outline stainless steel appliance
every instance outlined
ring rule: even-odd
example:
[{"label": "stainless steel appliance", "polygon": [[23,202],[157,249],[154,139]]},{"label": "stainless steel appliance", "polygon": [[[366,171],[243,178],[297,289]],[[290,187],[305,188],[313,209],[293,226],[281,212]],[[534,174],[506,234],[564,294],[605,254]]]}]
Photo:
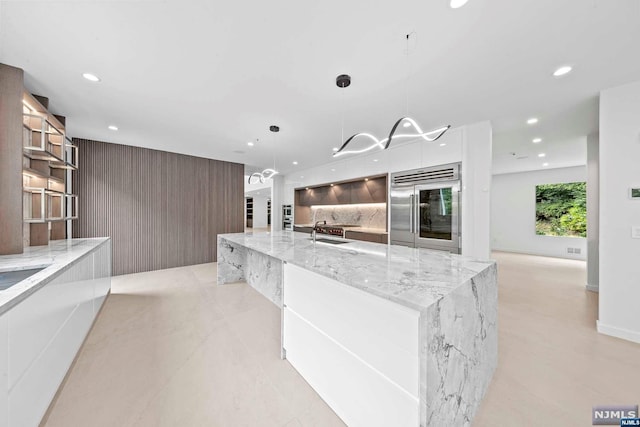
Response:
[{"label": "stainless steel appliance", "polygon": [[292,205],[282,205],[282,226],[283,230],[293,230],[293,222],[292,209]]},{"label": "stainless steel appliance", "polygon": [[416,247],[423,247],[457,253],[461,253],[460,224],[460,192],[461,184],[460,163],[455,163],[434,167],[418,169],[391,174],[390,195],[390,243],[395,244]]},{"label": "stainless steel appliance", "polygon": [[356,225],[346,224],[326,224],[326,221],[322,221],[325,224],[321,224],[321,220],[320,222],[319,220],[314,227],[316,233],[326,234],[340,237],[345,238],[346,229],[351,228],[360,228]]}]

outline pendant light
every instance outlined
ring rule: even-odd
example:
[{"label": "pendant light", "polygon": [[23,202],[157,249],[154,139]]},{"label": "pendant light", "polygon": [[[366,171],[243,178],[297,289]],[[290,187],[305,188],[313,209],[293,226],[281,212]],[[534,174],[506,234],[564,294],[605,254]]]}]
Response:
[{"label": "pendant light", "polygon": [[[271,178],[279,173],[276,169],[275,164],[275,149],[274,151],[274,164],[273,168],[267,168],[260,172],[256,172],[251,174],[248,179],[248,184],[257,184],[258,182],[263,183],[267,180]],[[271,125],[269,129],[274,135],[279,132],[280,128],[276,125]],[[275,141],[275,135],[274,137],[274,143]]]},{"label": "pendant light", "polygon": [[[406,90],[406,115],[396,121],[387,137],[380,140],[373,134],[364,132],[358,133],[348,138],[338,150],[333,153],[333,157],[337,157],[348,154],[356,154],[363,153],[378,148],[382,150],[388,149],[392,141],[404,138],[408,138],[415,139],[420,138],[428,142],[433,142],[439,139],[451,126],[449,125],[425,132],[422,129],[415,120],[410,117],[408,113],[409,83],[409,44],[411,33],[406,35],[407,48],[406,52],[407,56],[407,73],[405,82]],[[347,150],[350,143],[357,139],[363,139],[368,140],[372,143],[364,148]],[[400,124],[403,124],[403,128],[413,128],[414,132],[409,132],[397,133]]]}]

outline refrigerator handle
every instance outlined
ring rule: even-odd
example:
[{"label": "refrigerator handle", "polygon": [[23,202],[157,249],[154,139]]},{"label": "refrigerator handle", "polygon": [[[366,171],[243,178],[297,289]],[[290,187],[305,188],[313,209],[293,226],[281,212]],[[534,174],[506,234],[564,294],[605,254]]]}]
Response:
[{"label": "refrigerator handle", "polygon": [[414,220],[415,211],[414,200],[414,194],[410,194],[410,231],[411,233],[415,233]]}]

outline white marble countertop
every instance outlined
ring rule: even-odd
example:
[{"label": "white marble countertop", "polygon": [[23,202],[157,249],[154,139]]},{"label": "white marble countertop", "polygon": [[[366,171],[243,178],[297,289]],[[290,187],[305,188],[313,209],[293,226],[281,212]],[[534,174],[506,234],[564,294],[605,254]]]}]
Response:
[{"label": "white marble countertop", "polygon": [[489,268],[495,268],[495,262],[490,260],[480,260],[438,251],[359,241],[336,245],[318,242],[314,245],[308,234],[289,231],[227,234],[218,235],[218,239],[223,239],[306,269],[348,285],[419,311],[424,311],[431,305],[460,286],[467,284],[479,273]]},{"label": "white marble countertop", "polygon": [[42,268],[44,269],[28,277],[5,290],[0,290],[0,314],[4,313],[25,299],[75,263],[85,255],[93,251],[109,240],[109,238],[89,238],[85,239],[73,239],[52,241],[46,246],[25,247],[23,253],[19,254],[0,256],[0,273]]}]

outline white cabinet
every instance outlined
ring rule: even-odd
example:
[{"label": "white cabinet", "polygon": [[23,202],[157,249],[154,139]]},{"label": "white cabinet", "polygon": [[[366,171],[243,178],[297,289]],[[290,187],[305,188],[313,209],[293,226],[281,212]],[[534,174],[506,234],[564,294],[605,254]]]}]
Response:
[{"label": "white cabinet", "polygon": [[305,379],[349,426],[419,426],[419,312],[407,308],[290,264],[284,264],[284,346],[286,357]]},{"label": "white cabinet", "polygon": [[42,418],[65,376],[92,325],[94,319],[110,289],[110,242],[108,241],[99,248],[83,257],[48,283],[0,317],[0,381],[0,425],[17,426],[37,426]]}]

